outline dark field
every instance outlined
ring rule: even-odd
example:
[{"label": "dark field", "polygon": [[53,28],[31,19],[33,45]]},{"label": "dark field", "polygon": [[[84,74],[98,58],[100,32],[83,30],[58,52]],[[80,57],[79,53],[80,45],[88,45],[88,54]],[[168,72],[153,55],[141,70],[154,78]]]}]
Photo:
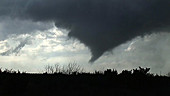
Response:
[{"label": "dark field", "polygon": [[98,72],[92,73],[80,73],[64,74],[60,73],[50,74],[45,73],[43,74],[38,74],[16,73],[7,73],[1,72],[0,75],[0,96],[169,96],[170,92],[170,78],[165,76],[161,76],[155,75],[148,73],[147,74],[148,70],[143,68],[144,69],[138,69],[132,71],[124,71],[118,75],[117,72],[113,70],[113,71],[109,69],[102,73]]}]

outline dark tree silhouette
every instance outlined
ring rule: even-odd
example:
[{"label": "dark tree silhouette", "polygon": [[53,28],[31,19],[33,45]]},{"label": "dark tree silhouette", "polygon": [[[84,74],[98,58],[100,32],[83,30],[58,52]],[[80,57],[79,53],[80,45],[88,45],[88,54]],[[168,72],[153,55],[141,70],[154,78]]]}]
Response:
[{"label": "dark tree silhouette", "polygon": [[150,70],[150,68],[145,68],[139,67],[139,69],[133,69],[133,75],[140,76],[148,76],[150,74],[148,73]]},{"label": "dark tree silhouette", "polygon": [[120,72],[120,75],[128,75],[126,76],[132,75],[132,70],[128,71],[129,70],[123,70],[121,74]]},{"label": "dark tree silhouette", "polygon": [[[108,69],[104,71],[95,71],[94,73],[90,73],[82,72],[80,71],[78,65],[73,64],[69,63],[70,65],[66,66],[63,72],[60,66],[53,66],[53,71],[48,71],[53,73],[49,74],[37,74],[25,73],[23,74],[19,71],[15,71],[11,69],[10,70],[6,69],[4,70],[0,69],[1,70],[0,79],[0,96],[38,96],[56,96],[56,94],[59,96],[66,96],[70,95],[79,96],[89,96],[89,94],[92,96],[103,96],[107,95],[114,96],[153,96],[151,95],[158,96],[166,95],[167,92],[169,92],[170,86],[170,78],[165,76],[155,76],[149,73],[150,68],[144,68],[140,67],[129,71],[127,70],[123,70],[119,75],[116,69]],[[48,70],[52,70],[50,68],[50,66]]]},{"label": "dark tree silhouette", "polygon": [[119,74],[118,73],[117,70],[112,69],[114,70],[108,69],[105,71],[104,70],[104,75],[111,75],[115,76]]}]

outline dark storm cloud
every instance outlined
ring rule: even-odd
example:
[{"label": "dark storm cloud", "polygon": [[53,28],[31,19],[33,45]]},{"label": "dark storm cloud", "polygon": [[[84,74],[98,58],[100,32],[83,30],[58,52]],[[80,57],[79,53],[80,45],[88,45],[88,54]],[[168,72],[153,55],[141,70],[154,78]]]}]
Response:
[{"label": "dark storm cloud", "polygon": [[0,0],[0,10],[1,16],[10,16],[15,18],[26,19],[30,19],[34,21],[54,21],[57,27],[66,28],[70,30],[69,37],[77,38],[79,40],[87,46],[88,46],[91,51],[92,55],[91,62],[92,62],[99,58],[104,52],[109,51],[114,48],[121,44],[126,42],[137,36],[148,34],[155,32],[165,31],[170,31],[170,0],[26,0],[28,1],[22,0]]},{"label": "dark storm cloud", "polygon": [[32,33],[38,31],[42,31],[47,30],[53,27],[53,23],[52,25],[49,21],[49,23],[37,22],[33,22],[30,20],[24,20],[14,19],[8,18],[2,17],[4,18],[0,18],[0,41],[3,40],[5,40],[8,36],[13,34],[16,35],[24,34],[28,34],[32,32]]}]

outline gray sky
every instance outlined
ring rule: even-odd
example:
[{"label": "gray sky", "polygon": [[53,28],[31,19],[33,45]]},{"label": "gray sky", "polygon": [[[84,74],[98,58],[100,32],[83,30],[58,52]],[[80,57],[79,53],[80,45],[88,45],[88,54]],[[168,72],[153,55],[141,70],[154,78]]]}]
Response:
[{"label": "gray sky", "polygon": [[[170,1],[166,0],[130,0],[126,1],[122,0],[96,0],[92,1],[88,0],[77,1],[73,0],[53,0],[49,1],[37,0],[30,0],[26,1],[18,0],[0,0],[0,67],[24,70],[30,72],[38,72],[42,71],[45,65],[59,63],[62,65],[68,64],[70,62],[76,62],[88,71],[101,70],[108,68],[114,68],[120,71],[124,69],[131,69],[139,66],[146,67],[150,67],[152,72],[165,74],[169,72],[169,67],[170,48],[169,44],[170,36],[169,30],[170,20],[169,8]],[[89,63],[89,59],[92,63]]]}]

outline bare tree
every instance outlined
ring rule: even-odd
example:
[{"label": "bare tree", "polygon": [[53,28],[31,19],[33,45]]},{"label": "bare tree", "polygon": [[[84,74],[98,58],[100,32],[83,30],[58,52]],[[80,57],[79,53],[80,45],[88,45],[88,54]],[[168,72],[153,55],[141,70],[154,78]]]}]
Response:
[{"label": "bare tree", "polygon": [[45,71],[46,73],[50,73],[53,74],[54,72],[54,67],[51,65],[46,65],[45,67]]},{"label": "bare tree", "polygon": [[54,73],[60,73],[61,72],[61,68],[57,62],[54,66]]},{"label": "bare tree", "polygon": [[62,68],[58,63],[52,66],[53,65],[46,65],[45,68],[45,72],[48,73],[52,74],[55,73],[71,74],[76,74],[82,72],[83,72],[83,67],[82,69],[79,65],[78,66],[76,62],[72,62],[74,63],[70,63],[66,66],[62,66]]},{"label": "bare tree", "polygon": [[49,73],[49,65],[46,65],[44,68],[46,73]]},{"label": "bare tree", "polygon": [[76,62],[71,63],[71,62],[67,65],[66,69],[66,73],[69,74],[77,73],[75,74],[82,72],[83,72],[83,67],[82,69],[79,65],[78,66]]}]

